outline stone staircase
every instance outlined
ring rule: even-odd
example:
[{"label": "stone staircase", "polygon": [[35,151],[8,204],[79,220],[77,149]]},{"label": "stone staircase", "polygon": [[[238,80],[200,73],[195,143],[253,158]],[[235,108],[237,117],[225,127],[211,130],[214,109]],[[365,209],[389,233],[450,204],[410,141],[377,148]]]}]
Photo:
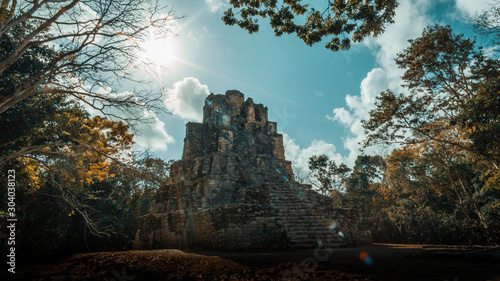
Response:
[{"label": "stone staircase", "polygon": [[283,185],[276,185],[282,188],[272,188],[270,191],[270,197],[271,203],[276,209],[276,216],[277,224],[281,226],[287,237],[289,246],[296,248],[310,248],[323,247],[334,248],[346,246],[349,242],[338,230],[335,219],[332,215],[333,213],[331,203],[328,198],[319,194],[314,191],[294,187],[294,184],[290,184],[288,188],[283,188]]}]

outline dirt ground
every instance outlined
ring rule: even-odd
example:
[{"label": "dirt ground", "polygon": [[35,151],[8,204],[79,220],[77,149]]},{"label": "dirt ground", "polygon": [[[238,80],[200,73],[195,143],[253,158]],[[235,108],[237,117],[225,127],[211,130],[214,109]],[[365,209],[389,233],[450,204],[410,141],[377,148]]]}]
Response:
[{"label": "dirt ground", "polygon": [[162,250],[112,252],[78,254],[58,262],[42,265],[18,267],[15,274],[5,275],[6,271],[0,274],[0,280],[111,280],[115,281],[132,280],[136,281],[143,280],[350,280],[419,280],[460,281],[469,280],[480,281],[485,280],[500,281],[500,247],[462,247],[388,244],[375,244],[374,245],[349,248],[241,253],[214,252],[168,249]]}]

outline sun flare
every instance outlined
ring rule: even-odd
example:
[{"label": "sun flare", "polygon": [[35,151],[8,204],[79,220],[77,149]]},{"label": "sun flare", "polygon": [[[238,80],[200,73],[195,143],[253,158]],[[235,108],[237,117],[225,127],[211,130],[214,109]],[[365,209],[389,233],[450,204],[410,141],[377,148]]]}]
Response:
[{"label": "sun flare", "polygon": [[138,58],[145,67],[145,70],[154,74],[161,77],[163,75],[174,67],[178,53],[179,48],[178,47],[176,38],[172,37],[160,38],[155,38],[155,35],[151,35],[147,38],[146,38],[139,43],[140,47],[140,50],[138,54]]}]

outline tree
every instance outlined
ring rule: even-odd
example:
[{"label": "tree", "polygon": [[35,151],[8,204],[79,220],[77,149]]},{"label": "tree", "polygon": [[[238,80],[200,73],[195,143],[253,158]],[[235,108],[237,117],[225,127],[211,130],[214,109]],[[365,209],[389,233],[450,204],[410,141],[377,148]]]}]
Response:
[{"label": "tree", "polygon": [[499,213],[495,207],[500,201],[499,192],[495,190],[487,190],[483,188],[485,183],[482,171],[477,169],[471,157],[464,153],[458,154],[448,151],[457,148],[446,144],[441,144],[437,147],[414,145],[395,150],[386,159],[387,164],[386,179],[383,184],[389,199],[385,204],[390,208],[385,208],[389,218],[397,227],[404,241],[422,243],[437,243],[464,244],[482,243],[495,244],[500,238],[497,220]]},{"label": "tree", "polygon": [[[153,31],[159,38],[170,34],[169,23],[173,20],[172,11],[167,14],[160,14],[163,8],[156,2],[151,3],[147,0],[44,0],[25,1],[5,0],[0,8],[0,38],[3,49],[0,53],[0,76],[4,82],[1,89],[0,102],[0,115],[17,103],[31,96],[64,93],[104,113],[105,107],[114,106],[124,111],[133,119],[142,118],[141,113],[133,109],[139,106],[155,106],[156,101],[162,94],[145,91],[136,91],[134,95],[116,97],[108,91],[125,80],[135,81],[132,74],[129,70],[140,61],[139,52],[141,48],[140,42],[147,39]],[[38,61],[38,65],[20,77],[12,76],[28,61]]]},{"label": "tree", "polygon": [[93,234],[91,229],[87,226],[85,221],[78,215],[78,230],[84,230],[84,232],[78,231],[72,231],[76,237],[77,243],[81,245],[83,240],[91,251],[115,250],[130,249],[136,233],[141,217],[149,212],[154,195],[159,188],[164,185],[168,177],[171,161],[167,162],[153,157],[146,152],[139,155],[134,155],[132,163],[126,165],[116,162],[110,163],[109,171],[113,176],[100,181],[94,181],[86,186],[92,196],[81,197],[81,202],[92,207],[92,213],[88,215],[94,218],[99,216],[100,226],[109,228],[108,235],[85,235],[81,233]]},{"label": "tree", "polygon": [[[87,182],[82,182],[83,188],[74,188],[71,192],[74,202],[78,202],[78,209],[87,211],[84,217],[73,205],[65,201],[65,196],[61,194],[60,186],[65,184],[66,177],[62,177],[58,170],[49,170],[41,167],[39,162],[29,158],[19,158],[10,162],[9,167],[15,169],[17,178],[16,201],[16,216],[18,220],[16,227],[16,249],[22,253],[21,257],[28,257],[34,260],[41,258],[58,258],[62,256],[89,251],[115,251],[131,248],[140,217],[148,212],[154,194],[164,182],[168,174],[169,163],[144,154],[134,156],[133,162],[129,165],[123,165],[117,162],[111,162],[108,171],[111,176],[104,179]],[[101,235],[96,235],[88,223],[89,219],[99,229]],[[7,222],[4,212],[0,210],[1,224],[3,229]],[[0,189],[0,198],[6,199],[7,194],[6,189]],[[0,177],[4,178],[7,169],[0,169]]]},{"label": "tree", "polygon": [[[99,117],[90,117],[80,104],[62,94],[55,94],[44,97],[35,95],[18,103],[0,117],[0,126],[5,129],[5,134],[0,135],[0,175],[6,179],[7,170],[12,169],[16,171],[16,203],[18,207],[16,214],[18,220],[20,248],[25,253],[40,255],[56,255],[73,253],[89,249],[96,250],[118,250],[131,245],[139,216],[147,211],[154,191],[165,182],[168,173],[169,163],[147,156],[136,156],[131,154],[132,143],[132,135],[128,133],[128,126],[119,121],[112,121]],[[0,197],[6,200],[7,188],[0,189]],[[0,217],[4,217],[6,213],[0,212]]]},{"label": "tree", "polygon": [[346,176],[350,169],[344,164],[337,165],[334,160],[329,160],[328,156],[324,155],[313,155],[309,160],[310,176],[313,182],[320,191],[325,195],[333,196],[336,190],[338,192],[342,191],[342,185]]},{"label": "tree", "polygon": [[0,165],[20,157],[27,157],[41,161],[48,159],[76,157],[83,161],[85,156],[97,158],[113,157],[130,148],[133,142],[132,135],[128,133],[128,126],[120,122],[116,122],[97,117],[90,118],[89,114],[78,104],[74,100],[70,100],[64,95],[53,95],[46,97],[35,96],[24,100],[2,115],[0,122],[4,132],[0,138]]},{"label": "tree", "polygon": [[499,62],[497,58],[487,56],[472,40],[453,34],[451,28],[436,25],[425,29],[421,37],[410,41],[411,45],[397,56],[396,63],[405,70],[403,80],[407,93],[396,94],[387,90],[377,98],[376,108],[370,112],[370,119],[363,124],[368,136],[363,145],[367,146],[378,143],[397,143],[398,147],[387,159],[386,177],[382,184],[383,198],[387,198],[387,212],[389,220],[396,225],[405,241],[443,243],[497,243],[499,236],[498,214],[500,186],[498,178],[500,125],[499,120]]},{"label": "tree", "polygon": [[[27,1],[5,0],[0,7],[0,168],[0,174],[13,168],[19,177],[15,203],[19,205],[18,226],[22,233],[19,240],[24,250],[40,250],[47,254],[67,249],[82,250],[80,241],[98,237],[116,238],[121,244],[131,243],[133,229],[140,213],[148,205],[140,197],[161,185],[169,165],[158,159],[143,159],[144,164],[132,154],[133,136],[128,133],[129,126],[122,122],[98,116],[91,117],[82,104],[88,105],[106,115],[132,121],[140,121],[146,108],[154,107],[161,94],[150,91],[136,91],[128,96],[111,94],[112,87],[126,80],[136,82],[130,69],[139,63],[149,63],[140,59],[141,42],[148,39],[152,32],[157,37],[170,36],[169,23],[174,19],[170,14],[160,14],[162,7],[146,0],[39,0]],[[109,105],[123,111],[126,115],[114,116],[105,110]],[[6,189],[0,189],[0,197],[6,197]],[[153,176],[156,171],[164,174]],[[5,213],[0,211],[0,216],[5,217]]]},{"label": "tree", "polygon": [[498,99],[499,87],[498,60],[487,57],[474,45],[474,41],[453,33],[450,27],[435,26],[426,28],[421,37],[410,41],[411,45],[397,56],[396,63],[406,71],[403,76],[404,86],[409,90],[409,94],[396,94],[390,91],[383,92],[377,99],[376,108],[370,112],[370,119],[362,125],[368,135],[364,145],[368,146],[377,143],[416,144],[426,142],[439,142],[449,144],[487,159],[497,169],[500,162],[499,146],[500,132],[498,110],[500,103]]},{"label": "tree", "polygon": [[79,200],[90,191],[84,187],[95,181],[101,181],[113,176],[109,169],[112,162],[127,163],[128,155],[133,143],[132,135],[128,133],[128,126],[121,122],[108,120],[97,116],[92,118],[73,100],[69,100],[63,95],[51,95],[47,97],[35,96],[25,99],[3,114],[0,123],[5,133],[0,136],[0,167],[7,167],[39,171],[43,172],[43,176],[33,173],[29,175],[35,179],[40,178],[47,178],[43,181],[34,181],[28,186],[35,190],[41,187],[47,181],[58,190],[60,198],[69,205],[84,218],[93,233],[106,233],[99,228],[98,218],[89,216],[90,210]]},{"label": "tree", "polygon": [[380,182],[384,179],[385,165],[384,159],[380,156],[359,155],[356,160],[352,171],[345,181],[345,193],[344,197],[347,207],[359,209],[363,215],[373,215],[368,213],[372,206],[373,200],[372,200],[376,193],[376,183]]},{"label": "tree", "polygon": [[[257,32],[259,28],[258,17],[265,18],[269,17],[271,26],[277,36],[294,33],[309,46],[320,41],[324,38],[332,37],[324,46],[333,51],[350,49],[351,42],[360,42],[366,37],[371,35],[376,36],[383,33],[385,23],[392,23],[397,5],[397,0],[389,0],[349,1],[341,0],[325,1],[324,6],[318,9],[313,7],[313,3],[304,4],[299,0],[285,0],[280,6],[276,0],[253,0],[249,1],[237,0],[230,0],[232,7],[225,11],[223,21],[228,25],[237,25],[249,31],[249,33]],[[238,10],[235,16],[233,8]]]},{"label": "tree", "polygon": [[495,52],[499,52],[498,46],[500,43],[500,21],[499,23],[500,15],[500,3],[497,2],[496,4],[492,4],[489,10],[470,19],[472,25],[474,26],[476,33],[480,34],[484,38],[486,43],[493,48]]}]

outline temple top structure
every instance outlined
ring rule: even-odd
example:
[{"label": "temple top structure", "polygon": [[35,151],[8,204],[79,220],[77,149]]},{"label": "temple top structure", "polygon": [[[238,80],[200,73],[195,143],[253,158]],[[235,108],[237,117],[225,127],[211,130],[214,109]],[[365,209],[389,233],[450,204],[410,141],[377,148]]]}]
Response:
[{"label": "temple top structure", "polygon": [[203,123],[220,126],[228,126],[234,129],[248,129],[255,127],[267,128],[271,129],[270,133],[276,133],[276,122],[268,122],[268,117],[267,108],[261,104],[255,104],[251,98],[244,100],[244,94],[236,90],[229,90],[223,95],[218,95],[210,94],[207,98],[203,110]]},{"label": "temple top structure", "polygon": [[[217,95],[211,94],[206,98],[203,110],[203,119],[202,123],[191,122],[186,125],[186,137],[184,141],[184,149],[182,159],[191,159],[194,157],[205,157],[212,153],[236,153],[242,155],[259,155],[265,157],[270,157],[285,161],[283,142],[283,136],[277,133],[277,122],[268,122],[268,117],[267,108],[261,104],[257,104],[249,97],[245,102],[243,93],[236,90],[229,90],[223,95]],[[293,174],[290,167],[290,174]]]}]

